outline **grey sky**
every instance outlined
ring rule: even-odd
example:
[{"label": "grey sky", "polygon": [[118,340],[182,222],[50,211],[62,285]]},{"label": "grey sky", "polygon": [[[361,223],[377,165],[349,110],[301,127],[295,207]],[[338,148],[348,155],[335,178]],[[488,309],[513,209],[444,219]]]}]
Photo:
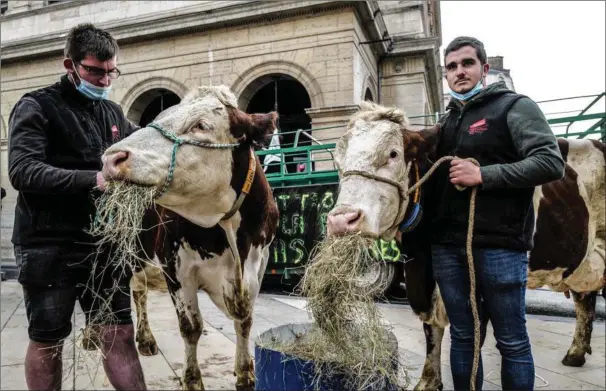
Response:
[{"label": "grey sky", "polygon": [[[484,43],[488,56],[504,56],[504,68],[510,69],[516,91],[525,94],[537,101],[543,100],[600,93],[606,91],[605,72],[605,1],[448,1],[441,1],[443,44],[440,50],[441,60],[443,65],[443,50],[451,40],[460,35],[473,35]],[[568,101],[566,105],[541,105],[544,111],[581,109],[588,100]],[[599,111],[606,111],[602,102]]]},{"label": "grey sky", "polygon": [[503,55],[505,68],[511,69],[511,73],[516,89],[536,100],[604,92],[605,88],[605,1],[441,1],[443,41],[441,52],[452,39],[459,35],[472,35],[482,40],[489,55]]}]

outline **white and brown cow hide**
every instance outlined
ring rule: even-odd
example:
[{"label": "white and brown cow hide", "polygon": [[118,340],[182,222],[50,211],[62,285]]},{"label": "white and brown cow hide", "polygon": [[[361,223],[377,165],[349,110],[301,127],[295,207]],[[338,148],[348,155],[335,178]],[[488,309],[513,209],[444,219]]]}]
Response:
[{"label": "white and brown cow hide", "polygon": [[[158,127],[190,143],[181,145],[174,160],[174,174],[171,179],[168,175],[174,141],[149,125],[110,147],[103,156],[106,179],[127,181],[160,189],[168,182],[168,187],[156,200],[156,207],[145,214],[141,239],[143,254],[151,263],[135,273],[131,283],[137,316],[137,341],[140,355],[156,355],[158,347],[150,328],[147,313],[147,289],[156,289],[168,291],[176,309],[178,324],[185,346],[182,385],[184,389],[204,390],[204,386],[197,358],[197,344],[203,332],[203,320],[198,303],[198,289],[206,292],[215,305],[233,322],[237,338],[235,368],[237,390],[253,390],[255,385],[253,362],[248,349],[255,301],[258,295],[269,257],[269,247],[275,235],[279,214],[271,189],[253,148],[271,135],[276,125],[277,113],[261,114],[247,114],[237,109],[235,95],[225,86],[195,88],[178,104],[162,112],[154,121]],[[236,201],[245,189],[247,193],[241,205]],[[217,148],[200,146],[211,144]]]}]

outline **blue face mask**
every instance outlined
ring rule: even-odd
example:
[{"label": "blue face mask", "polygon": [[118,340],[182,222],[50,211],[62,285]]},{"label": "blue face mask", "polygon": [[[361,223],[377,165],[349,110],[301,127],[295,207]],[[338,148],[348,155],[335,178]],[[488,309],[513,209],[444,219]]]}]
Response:
[{"label": "blue face mask", "polygon": [[[111,86],[105,87],[99,87],[92,84],[88,82],[81,78],[78,73],[78,77],[80,80],[79,84],[73,83],[76,85],[76,89],[82,94],[90,99],[95,100],[103,100],[108,98],[110,90],[111,90]],[[73,72],[77,74],[77,71]]]},{"label": "blue face mask", "polygon": [[473,89],[464,94],[460,94],[453,91],[449,91],[449,94],[456,99],[460,100],[461,101],[467,101],[476,95],[483,89],[482,80],[481,78]]},{"label": "blue face mask", "polygon": [[92,84],[82,79],[81,78],[80,83],[76,88],[85,96],[91,99],[96,100],[103,100],[108,98],[110,90],[111,90],[111,86],[107,87],[99,87]]}]

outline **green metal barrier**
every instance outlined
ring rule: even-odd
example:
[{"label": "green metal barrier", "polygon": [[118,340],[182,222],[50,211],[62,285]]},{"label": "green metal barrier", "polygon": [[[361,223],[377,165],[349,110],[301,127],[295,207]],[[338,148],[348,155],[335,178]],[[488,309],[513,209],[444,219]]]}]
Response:
[{"label": "green metal barrier", "polygon": [[[602,142],[606,141],[606,93],[603,92],[599,94],[579,96],[546,100],[537,102],[543,111],[556,136],[566,138],[575,137],[581,139],[589,137],[599,138]],[[556,112],[552,112],[548,109],[551,105]],[[558,131],[565,126],[564,132]],[[577,109],[573,109],[576,105]]]}]

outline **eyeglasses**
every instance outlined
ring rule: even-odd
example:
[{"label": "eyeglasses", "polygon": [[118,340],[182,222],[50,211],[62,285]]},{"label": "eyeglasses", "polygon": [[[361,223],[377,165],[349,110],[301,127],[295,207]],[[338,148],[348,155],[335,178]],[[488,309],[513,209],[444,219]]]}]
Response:
[{"label": "eyeglasses", "polygon": [[77,65],[79,65],[87,71],[91,76],[96,77],[99,79],[103,78],[106,74],[108,75],[110,79],[117,79],[121,74],[121,72],[116,68],[113,69],[108,72],[106,70],[96,67],[85,65],[79,62],[76,62]]}]

